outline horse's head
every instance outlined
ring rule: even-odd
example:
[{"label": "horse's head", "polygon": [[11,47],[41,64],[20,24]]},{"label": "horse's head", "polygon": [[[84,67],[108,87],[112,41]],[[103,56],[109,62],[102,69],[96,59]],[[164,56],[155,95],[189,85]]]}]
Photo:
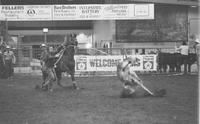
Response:
[{"label": "horse's head", "polygon": [[77,35],[75,34],[70,34],[68,40],[66,40],[63,44],[63,46],[69,47],[72,46],[77,46],[78,44],[78,42],[76,38]]},{"label": "horse's head", "polygon": [[68,35],[67,41],[66,39],[62,44],[63,45],[60,45],[55,53],[57,53],[61,51],[62,50],[64,50],[64,55],[67,55],[74,56],[75,52],[75,51],[74,47],[78,45],[78,40],[77,42],[76,35],[75,34],[72,34]]}]

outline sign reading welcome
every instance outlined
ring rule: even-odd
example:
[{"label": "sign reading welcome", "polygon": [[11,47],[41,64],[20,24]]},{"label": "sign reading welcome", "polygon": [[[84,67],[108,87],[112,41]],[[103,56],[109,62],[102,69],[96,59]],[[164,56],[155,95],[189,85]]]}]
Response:
[{"label": "sign reading welcome", "polygon": [[[119,63],[119,62],[123,60],[123,56],[119,55],[113,56],[83,56],[77,55],[79,56],[75,56],[76,67],[76,71],[109,71],[116,71],[117,68],[116,68]],[[136,61],[131,68],[132,71],[155,71],[157,70],[157,66],[156,55],[134,55],[132,56],[136,58]]]}]

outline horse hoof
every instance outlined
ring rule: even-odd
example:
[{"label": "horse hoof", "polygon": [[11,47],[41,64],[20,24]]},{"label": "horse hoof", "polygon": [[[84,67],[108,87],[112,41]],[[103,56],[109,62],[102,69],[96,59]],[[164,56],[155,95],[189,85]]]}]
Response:
[{"label": "horse hoof", "polygon": [[51,92],[53,92],[53,89],[48,90]]},{"label": "horse hoof", "polygon": [[36,84],[35,89],[40,89],[40,87],[41,86],[37,85]]},{"label": "horse hoof", "polygon": [[81,89],[80,88],[74,84],[73,83],[73,88],[77,90]]},{"label": "horse hoof", "polygon": [[76,90],[79,90],[80,88],[76,86],[74,86],[72,87]]},{"label": "horse hoof", "polygon": [[41,88],[43,91],[47,91],[48,90],[48,86],[43,86],[43,84]]},{"label": "horse hoof", "polygon": [[58,86],[63,87],[64,87],[62,84],[58,83],[57,82]]}]

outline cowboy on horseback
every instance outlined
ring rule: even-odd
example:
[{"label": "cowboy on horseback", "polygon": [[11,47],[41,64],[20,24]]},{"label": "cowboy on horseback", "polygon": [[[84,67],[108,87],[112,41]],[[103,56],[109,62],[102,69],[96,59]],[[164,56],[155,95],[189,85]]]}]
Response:
[{"label": "cowboy on horseback", "polygon": [[45,44],[42,44],[41,46],[42,50],[41,57],[40,56],[41,63],[42,69],[41,67],[43,79],[42,87],[43,89],[53,91],[52,87],[53,83],[53,81],[57,80],[56,79],[56,75],[54,65],[54,63],[53,63],[55,59],[56,59],[58,58],[54,56],[52,49]]}]

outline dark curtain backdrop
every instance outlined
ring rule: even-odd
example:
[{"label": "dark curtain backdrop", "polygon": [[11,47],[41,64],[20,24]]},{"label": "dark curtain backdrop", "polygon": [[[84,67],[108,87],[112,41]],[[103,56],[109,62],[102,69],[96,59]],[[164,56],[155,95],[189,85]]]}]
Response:
[{"label": "dark curtain backdrop", "polygon": [[187,23],[188,11],[186,6],[168,5],[155,5],[155,19],[153,20],[117,20],[116,23],[116,41],[124,43],[125,42],[159,42],[178,41],[187,40],[187,29],[188,25]]}]

